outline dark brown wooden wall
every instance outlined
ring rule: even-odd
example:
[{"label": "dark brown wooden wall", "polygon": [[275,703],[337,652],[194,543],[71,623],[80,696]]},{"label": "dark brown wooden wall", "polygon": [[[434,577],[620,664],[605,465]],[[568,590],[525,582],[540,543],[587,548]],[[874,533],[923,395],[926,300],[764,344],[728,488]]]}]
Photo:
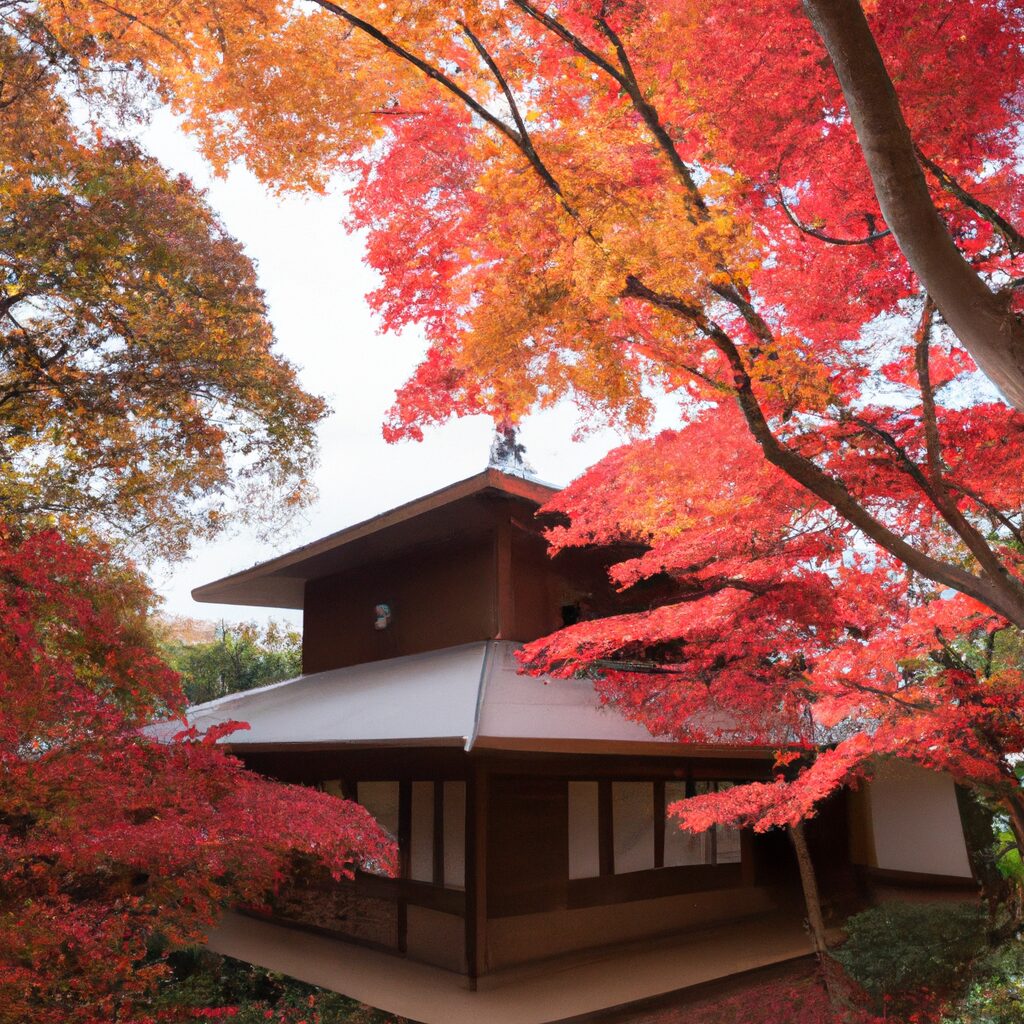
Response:
[{"label": "dark brown wooden wall", "polygon": [[[482,498],[452,511],[441,536],[417,544],[415,523],[393,528],[394,537],[361,566],[307,581],[304,599],[303,672],[311,673],[495,638],[521,642],[537,639],[563,627],[563,611],[569,607],[584,618],[647,607],[652,597],[641,587],[621,596],[608,584],[607,563],[638,553],[630,548],[613,552],[570,550],[550,559],[542,527],[530,503]],[[393,623],[383,631],[374,629],[374,607],[385,602],[393,611]],[[395,552],[392,557],[380,558],[380,550]]]},{"label": "dark brown wooden wall", "polygon": [[[495,557],[493,537],[482,538],[410,554],[404,557],[309,582],[306,587],[303,629],[303,672],[309,673],[432,650],[493,637],[496,633],[495,598]],[[385,630],[374,629],[374,606],[386,602],[393,610],[393,623]]]},{"label": "dark brown wooden wall", "polygon": [[489,782],[489,801],[490,823],[487,838],[487,915],[494,917],[531,913],[566,905],[568,874],[568,787],[565,780],[531,776],[493,776]]},{"label": "dark brown wooden wall", "polygon": [[526,642],[549,634],[562,626],[561,608],[578,600],[575,589],[561,578],[547,552],[544,540],[514,528],[511,538],[511,573],[512,611],[511,622],[503,625],[503,639]]}]

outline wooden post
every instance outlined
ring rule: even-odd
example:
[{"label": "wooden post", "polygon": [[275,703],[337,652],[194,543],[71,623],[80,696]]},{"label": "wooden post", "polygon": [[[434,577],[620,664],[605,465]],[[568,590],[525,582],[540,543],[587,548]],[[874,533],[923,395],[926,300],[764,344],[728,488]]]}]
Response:
[{"label": "wooden post", "polygon": [[656,780],[653,785],[654,819],[654,868],[664,868],[665,839],[667,810],[666,805],[666,788],[664,780]]},{"label": "wooden post", "polygon": [[486,770],[477,763],[471,763],[467,786],[465,843],[465,944],[467,971],[471,987],[475,989],[478,978],[486,969],[487,907],[487,860],[488,780]]},{"label": "wooden post", "polygon": [[601,779],[598,783],[598,808],[599,872],[601,876],[609,876],[614,874],[614,842],[612,784],[609,779]]},{"label": "wooden post", "polygon": [[494,622],[492,635],[496,639],[510,639],[515,637],[515,610],[512,551],[512,528],[507,513],[503,513],[497,523],[494,542],[495,564],[494,583],[495,587],[493,612]]},{"label": "wooden post", "polygon": [[435,886],[444,886],[444,833],[445,829],[444,812],[444,779],[434,778],[433,783],[433,882]]},{"label": "wooden post", "polygon": [[742,883],[746,886],[754,886],[756,882],[756,872],[754,838],[752,829],[743,829],[740,834]]}]

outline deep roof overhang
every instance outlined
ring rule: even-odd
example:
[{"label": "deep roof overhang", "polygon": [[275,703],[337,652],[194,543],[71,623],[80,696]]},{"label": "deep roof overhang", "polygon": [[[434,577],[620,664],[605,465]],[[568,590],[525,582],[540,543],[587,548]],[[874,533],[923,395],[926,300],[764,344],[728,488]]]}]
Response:
[{"label": "deep roof overhang", "polygon": [[[188,722],[202,731],[227,721],[246,722],[249,728],[224,737],[222,742],[236,751],[448,746],[472,749],[556,753],[591,753],[699,757],[764,758],[771,754],[768,747],[749,744],[723,730],[720,744],[683,745],[666,736],[654,736],[643,726],[602,705],[590,679],[556,679],[520,675],[515,642],[482,641],[429,652],[331,670],[232,695],[188,709]],[[152,737],[170,739],[182,726],[177,721],[148,727]]]},{"label": "deep roof overhang", "polygon": [[414,548],[467,537],[486,531],[490,524],[481,514],[481,499],[490,498],[518,502],[535,511],[559,491],[555,486],[501,472],[490,467],[483,472],[259,564],[193,589],[192,596],[197,602],[302,609],[306,582],[394,556]]}]

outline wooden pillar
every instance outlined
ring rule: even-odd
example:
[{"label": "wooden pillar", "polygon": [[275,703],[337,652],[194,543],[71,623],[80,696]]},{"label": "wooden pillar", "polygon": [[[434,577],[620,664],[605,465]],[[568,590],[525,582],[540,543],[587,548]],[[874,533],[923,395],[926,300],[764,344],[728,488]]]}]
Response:
[{"label": "wooden pillar", "polygon": [[[399,804],[398,827],[399,867],[398,877],[401,881],[410,878],[411,835],[412,793],[412,781],[406,778],[399,781]],[[408,903],[400,894],[397,903],[397,941],[399,953],[407,953]]]},{"label": "wooden pillar", "polygon": [[756,871],[754,837],[752,829],[742,829],[740,836],[741,854],[741,872],[742,884],[746,886],[754,886],[756,882]]},{"label": "wooden pillar", "polygon": [[445,885],[444,868],[444,845],[445,823],[444,794],[444,779],[434,777],[433,787],[433,885],[442,887]]},{"label": "wooden pillar", "polygon": [[654,837],[654,868],[656,869],[664,867],[665,836],[667,811],[666,802],[666,787],[664,779],[654,780],[653,787],[654,821],[653,825]]},{"label": "wooden pillar", "polygon": [[512,527],[506,513],[498,521],[495,534],[494,547],[495,564],[494,583],[493,627],[492,636],[497,639],[512,639],[516,632],[514,627],[515,617],[512,547]]},{"label": "wooden pillar", "polygon": [[488,778],[486,769],[473,760],[467,778],[465,848],[465,943],[467,971],[471,987],[475,989],[477,979],[486,969],[487,913],[487,860]]}]

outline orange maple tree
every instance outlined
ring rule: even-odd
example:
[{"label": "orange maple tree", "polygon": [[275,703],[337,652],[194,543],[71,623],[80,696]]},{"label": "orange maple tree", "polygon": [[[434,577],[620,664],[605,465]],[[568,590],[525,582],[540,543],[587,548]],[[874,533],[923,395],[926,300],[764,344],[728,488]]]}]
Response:
[{"label": "orange maple tree", "polygon": [[[125,551],[179,557],[196,536],[211,535],[233,518],[273,507],[278,520],[310,496],[306,479],[324,403],[300,389],[294,368],[278,355],[254,267],[189,181],[169,175],[132,141],[123,119],[139,109],[128,92],[132,73],[91,64],[87,50],[65,50],[34,11],[18,4],[0,7],[0,1022],[152,1021],[147,1000],[165,969],[160,952],[200,940],[227,904],[260,901],[284,879],[295,855],[312,856],[340,875],[369,860],[386,871],[394,864],[392,843],[360,807],[305,788],[281,785],[251,774],[214,744],[221,732],[200,737],[180,720],[186,702],[146,623],[154,597],[126,561]],[[172,720],[160,743],[143,731],[155,715]]]},{"label": "orange maple tree", "polygon": [[[388,328],[422,324],[432,344],[426,360],[397,403],[388,430],[397,437],[452,413],[488,412],[505,420],[570,393],[595,414],[636,426],[650,414],[649,384],[685,393],[684,415],[703,402],[737,402],[762,455],[917,574],[973,597],[1018,623],[1024,622],[1024,587],[976,522],[994,516],[990,494],[950,475],[993,437],[1014,438],[1018,416],[975,387],[971,402],[957,398],[974,367],[915,276],[885,222],[840,81],[803,7],[789,0],[755,4],[565,2],[541,8],[522,0],[443,6],[425,2],[380,4],[110,5],[80,0],[41,4],[41,17],[62,47],[145,69],[220,167],[242,159],[275,188],[319,188],[336,171],[354,175],[351,224],[367,232],[369,257],[383,283],[371,297]],[[1021,78],[1020,13],[1004,4],[882,0],[869,6],[867,26],[882,54],[943,225],[962,258],[1013,320],[1021,236],[1013,226],[1021,200],[1013,118]],[[968,554],[945,557],[894,519],[876,469],[949,530]]]},{"label": "orange maple tree", "polygon": [[[189,181],[167,173],[129,138],[102,132],[102,117],[111,118],[123,76],[110,69],[89,70],[86,54],[64,54],[36,18],[13,9],[0,29],[0,514],[9,521],[74,524],[132,544],[134,551],[179,557],[196,537],[209,537],[233,519],[258,520],[264,511],[278,524],[312,494],[306,475],[314,456],[316,426],[326,411],[323,402],[300,388],[295,369],[277,351],[254,266]],[[91,124],[74,111],[73,102],[93,113]]]}]

